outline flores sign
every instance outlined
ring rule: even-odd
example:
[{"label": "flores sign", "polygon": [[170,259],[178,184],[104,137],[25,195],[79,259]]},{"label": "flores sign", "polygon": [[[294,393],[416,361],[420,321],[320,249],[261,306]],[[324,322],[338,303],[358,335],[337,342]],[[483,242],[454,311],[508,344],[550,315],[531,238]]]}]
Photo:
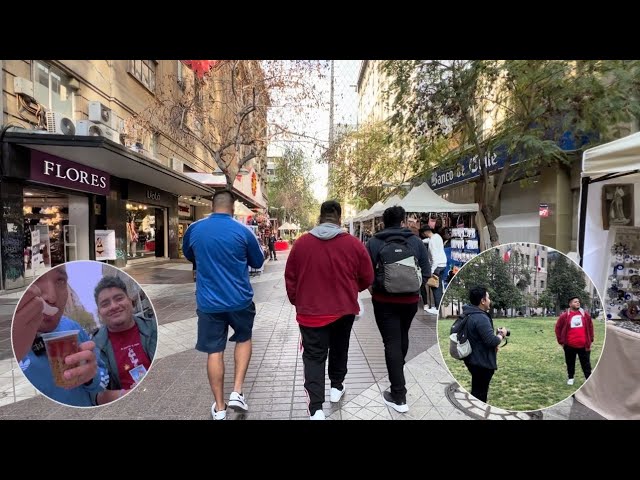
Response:
[{"label": "flores sign", "polygon": [[31,168],[30,179],[39,182],[43,183],[100,195],[108,195],[110,186],[110,175],[102,171],[72,162],[68,160],[38,151],[31,150]]}]

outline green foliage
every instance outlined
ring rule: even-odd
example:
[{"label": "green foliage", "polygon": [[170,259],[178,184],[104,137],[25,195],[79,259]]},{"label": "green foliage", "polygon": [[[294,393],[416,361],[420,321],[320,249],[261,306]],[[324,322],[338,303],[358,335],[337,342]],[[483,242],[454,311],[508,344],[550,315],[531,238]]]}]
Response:
[{"label": "green foliage", "polygon": [[400,191],[382,187],[382,182],[389,182],[395,185],[400,185],[408,178],[410,170],[410,159],[407,155],[408,150],[406,137],[398,134],[394,135],[387,124],[381,122],[361,126],[360,128],[346,133],[336,140],[334,145],[324,158],[329,164],[329,186],[330,196],[349,201],[361,209],[367,208],[377,202]]},{"label": "green foliage", "polygon": [[[508,344],[499,350],[497,359],[498,369],[494,375],[490,384],[488,401],[491,405],[509,410],[529,411],[551,406],[569,397],[583,385],[584,377],[577,361],[575,381],[573,386],[566,385],[567,375],[562,347],[558,345],[555,336],[555,317],[542,317],[544,318],[502,319],[494,321],[494,327],[504,326],[511,331]],[[467,391],[471,391],[471,377],[464,363],[451,357],[449,353],[449,333],[453,320],[438,320],[439,344],[446,364],[456,381]],[[594,342],[591,349],[591,366],[595,368],[601,355],[604,343],[605,327],[604,322],[594,321]]]},{"label": "green foliage", "polygon": [[516,308],[522,306],[524,302],[523,292],[514,284],[514,275],[509,269],[508,264],[503,261],[498,249],[493,249],[473,258],[458,272],[448,287],[443,299],[445,305],[459,302],[468,303],[468,291],[475,286],[484,286],[489,292],[492,308],[498,310],[509,308]]},{"label": "green foliage", "polygon": [[[502,185],[509,176],[527,177],[536,174],[541,166],[570,162],[567,152],[562,150],[560,143],[570,134],[579,146],[588,138],[591,143],[602,143],[625,133],[623,125],[640,117],[640,61],[598,60],[493,60],[407,61],[384,61],[384,70],[391,79],[389,95],[394,105],[393,130],[416,138],[417,158],[440,159],[436,162],[426,160],[418,171],[426,175],[432,170],[455,164],[464,155],[476,155],[480,158],[488,158],[498,147],[505,148],[509,157],[517,156],[527,160],[512,168],[508,163],[497,176],[496,189],[483,189],[482,207],[494,246],[499,243],[493,223],[493,211],[497,206]],[[481,174],[479,181],[486,187],[489,178],[484,163],[480,162]],[[448,141],[448,155],[434,156],[432,152],[442,148],[443,138]]]},{"label": "green foliage", "polygon": [[75,321],[82,326],[84,330],[88,333],[90,333],[97,328],[96,322],[94,316],[80,305],[74,305],[73,307],[65,310],[65,315],[69,318]]},{"label": "green foliage", "polygon": [[584,272],[575,264],[564,255],[558,253],[550,262],[550,266],[548,272],[548,288],[544,291],[552,300],[557,312],[568,307],[569,298],[573,296],[579,296],[581,301],[582,306],[589,306],[592,302],[589,294],[585,289],[587,284]]},{"label": "green foliage", "polygon": [[302,230],[308,229],[316,224],[319,213],[319,205],[312,192],[313,175],[311,162],[305,158],[304,152],[300,149],[287,148],[282,156],[276,160],[275,179],[269,183],[268,192],[268,198],[271,216],[278,218],[281,224],[287,221],[297,222]]}]

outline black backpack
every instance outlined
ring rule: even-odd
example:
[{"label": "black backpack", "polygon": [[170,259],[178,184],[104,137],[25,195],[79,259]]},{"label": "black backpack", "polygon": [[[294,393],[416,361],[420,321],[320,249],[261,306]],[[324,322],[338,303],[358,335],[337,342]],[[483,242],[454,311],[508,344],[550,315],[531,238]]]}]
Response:
[{"label": "black backpack", "polygon": [[390,294],[399,295],[405,295],[418,294],[421,286],[423,282],[421,270],[417,258],[413,249],[409,244],[407,238],[400,235],[395,235],[387,238],[378,255],[378,261],[376,267],[376,283],[379,288]]},{"label": "black backpack", "polygon": [[451,327],[450,332],[450,355],[458,360],[462,360],[472,353],[471,345],[468,339],[468,329],[467,327],[469,315],[461,315],[456,320]]}]

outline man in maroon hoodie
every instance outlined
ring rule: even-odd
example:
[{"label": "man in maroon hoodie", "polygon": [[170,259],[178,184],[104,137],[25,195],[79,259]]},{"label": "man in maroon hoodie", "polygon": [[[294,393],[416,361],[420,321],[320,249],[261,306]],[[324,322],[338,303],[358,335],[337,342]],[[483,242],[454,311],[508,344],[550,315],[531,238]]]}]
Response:
[{"label": "man in maroon hoodie", "polygon": [[580,307],[580,301],[579,297],[575,296],[569,299],[569,309],[561,314],[556,323],[555,330],[558,343],[563,346],[565,354],[565,359],[567,367],[568,377],[567,385],[574,385],[576,355],[578,356],[585,379],[588,379],[591,373],[590,354],[591,345],[594,339],[594,329],[592,320],[589,314]]},{"label": "man in maroon hoodie", "polygon": [[297,239],[286,263],[285,276],[287,294],[291,304],[295,306],[302,338],[305,387],[308,397],[310,420],[324,420],[325,416],[322,407],[325,397],[325,363],[329,355],[328,375],[331,382],[330,399],[333,403],[339,402],[346,390],[343,382],[346,375],[350,335],[355,317],[359,312],[358,293],[368,288],[373,282],[373,268],[366,249],[361,242],[341,229],[341,205],[334,200],[323,202],[320,212],[320,223],[308,234]]}]

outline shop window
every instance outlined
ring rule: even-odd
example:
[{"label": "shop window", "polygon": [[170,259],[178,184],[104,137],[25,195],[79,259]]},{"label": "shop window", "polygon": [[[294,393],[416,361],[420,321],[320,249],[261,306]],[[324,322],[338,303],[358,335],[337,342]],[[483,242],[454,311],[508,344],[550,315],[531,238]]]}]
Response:
[{"label": "shop window", "polygon": [[23,204],[25,244],[24,256],[25,272],[25,278],[31,278],[41,275],[51,268],[64,263],[65,259],[65,229],[69,224],[69,203],[68,196],[60,193],[29,188],[25,190]]},{"label": "shop window", "polygon": [[34,82],[34,96],[37,101],[49,110],[53,112],[57,112],[69,118],[73,119],[74,104],[74,96],[73,91],[70,86],[71,78],[59,69],[42,61],[33,61],[34,70],[33,74]]},{"label": "shop window", "polygon": [[131,203],[126,203],[127,219],[126,231],[127,239],[127,257],[131,259],[143,257],[152,257],[156,256],[156,247],[157,235],[162,233],[157,231],[156,224],[156,216],[157,208],[141,204]]},{"label": "shop window", "polygon": [[156,84],[156,72],[157,62],[154,60],[129,60],[128,73],[138,80],[144,86],[151,92],[154,93]]}]

